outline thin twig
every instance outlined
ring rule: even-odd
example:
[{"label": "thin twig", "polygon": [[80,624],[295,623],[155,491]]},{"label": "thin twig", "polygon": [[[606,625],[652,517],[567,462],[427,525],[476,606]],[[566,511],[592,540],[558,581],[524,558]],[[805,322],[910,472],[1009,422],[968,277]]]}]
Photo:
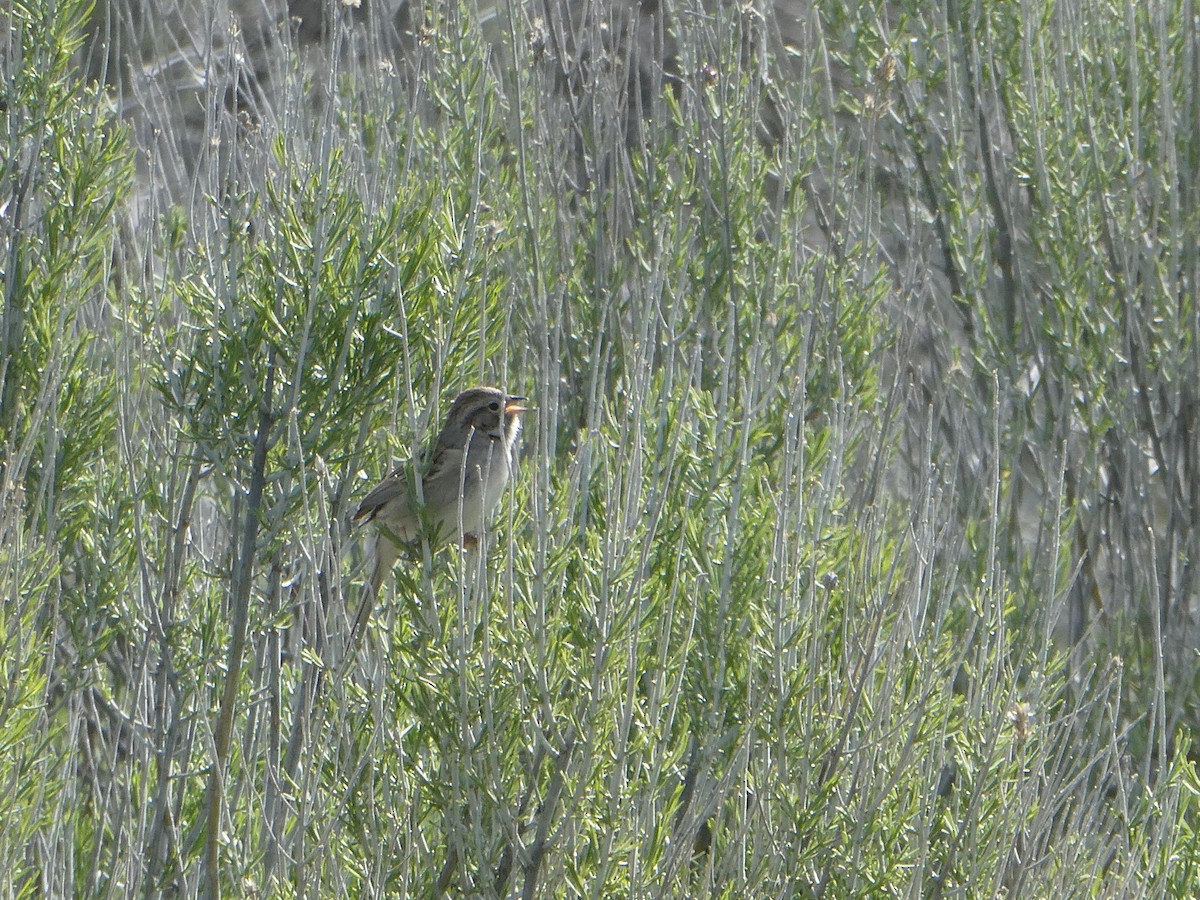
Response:
[{"label": "thin twig", "polygon": [[255,438],[241,549],[232,574],[231,635],[226,668],[226,678],[215,736],[215,754],[208,787],[208,825],[206,859],[208,895],[213,898],[220,898],[220,879],[219,874],[221,821],[224,804],[223,783],[232,735],[238,689],[245,650],[250,589],[266,476],[266,464],[274,421],[272,403],[276,370],[276,356],[272,349],[269,357],[258,426]]}]

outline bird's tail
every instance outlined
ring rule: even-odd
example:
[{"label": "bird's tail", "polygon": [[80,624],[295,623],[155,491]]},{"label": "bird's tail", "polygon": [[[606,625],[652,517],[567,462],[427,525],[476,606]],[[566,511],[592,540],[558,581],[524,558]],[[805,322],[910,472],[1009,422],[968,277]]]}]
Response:
[{"label": "bird's tail", "polygon": [[[348,575],[348,582],[358,585],[358,590],[347,592],[348,603],[340,608],[340,613],[336,616],[337,626],[331,618],[330,658],[335,668],[342,673],[355,657],[367,628],[367,624],[377,604],[381,588],[399,556],[396,546],[382,534],[371,534],[362,544],[363,557],[354,564]],[[348,600],[357,593],[357,600]]]},{"label": "bird's tail", "polygon": [[348,574],[348,580],[353,583],[360,583],[369,591],[372,598],[377,597],[383,584],[399,556],[399,550],[380,533],[372,533],[361,544],[363,555],[353,565]]},{"label": "bird's tail", "polygon": [[369,573],[368,583],[370,587],[372,598],[377,598],[383,583],[390,573],[399,556],[399,552],[394,543],[385,536],[377,533],[373,536],[367,557],[366,563]]}]

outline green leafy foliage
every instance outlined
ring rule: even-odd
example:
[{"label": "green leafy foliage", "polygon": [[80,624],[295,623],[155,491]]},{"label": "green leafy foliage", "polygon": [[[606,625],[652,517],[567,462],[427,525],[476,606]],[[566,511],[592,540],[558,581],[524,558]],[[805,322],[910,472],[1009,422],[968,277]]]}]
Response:
[{"label": "green leafy foliage", "polygon": [[[128,66],[106,87],[86,84],[78,69],[84,6],[16,4],[0,102],[4,312],[0,372],[1,783],[7,785],[0,855],[11,894],[660,896],[1183,896],[1194,879],[1196,795],[1188,732],[1197,683],[1190,634],[1195,254],[1194,97],[1185,9],[817,4],[809,22],[750,7],[540,10],[412,6],[399,31],[342,4],[289,32],[206,25],[204,78],[189,83],[170,58]],[[422,452],[458,389],[487,381],[529,396],[520,469],[482,550],[420,547],[398,563],[378,600],[361,591],[363,545],[347,516],[370,483]],[[165,25],[145,22],[138,40],[167,47]]]}]

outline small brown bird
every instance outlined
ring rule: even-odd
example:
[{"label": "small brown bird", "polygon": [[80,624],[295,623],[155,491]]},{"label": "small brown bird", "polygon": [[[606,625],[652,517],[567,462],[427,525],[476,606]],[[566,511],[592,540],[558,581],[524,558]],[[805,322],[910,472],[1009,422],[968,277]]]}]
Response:
[{"label": "small brown bird", "polygon": [[375,521],[380,530],[375,542],[371,586],[376,593],[399,556],[401,546],[419,538],[426,526],[436,543],[456,535],[464,546],[475,546],[484,532],[488,515],[496,506],[513,469],[513,446],[520,429],[524,397],[509,395],[494,387],[477,387],[463,391],[453,399],[445,424],[433,447],[428,470],[422,475],[420,495],[411,497],[406,469],[400,467],[369,492],[352,518],[355,526]]}]

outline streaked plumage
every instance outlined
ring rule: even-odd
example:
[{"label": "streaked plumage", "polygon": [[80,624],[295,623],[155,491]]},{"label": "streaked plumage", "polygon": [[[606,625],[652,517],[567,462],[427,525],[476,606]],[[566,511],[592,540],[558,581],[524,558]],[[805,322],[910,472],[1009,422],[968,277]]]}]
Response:
[{"label": "streaked plumage", "polygon": [[418,540],[426,524],[436,542],[456,537],[466,545],[473,545],[484,532],[487,518],[500,499],[513,467],[512,448],[520,429],[523,397],[508,395],[496,388],[476,387],[460,393],[453,399],[445,424],[434,445],[428,469],[421,478],[421,505],[418,513],[417,496],[411,496],[407,469],[399,468],[373,488],[361,502],[352,520],[358,526],[372,521],[378,527],[371,583],[376,592],[398,557],[401,545]]}]

